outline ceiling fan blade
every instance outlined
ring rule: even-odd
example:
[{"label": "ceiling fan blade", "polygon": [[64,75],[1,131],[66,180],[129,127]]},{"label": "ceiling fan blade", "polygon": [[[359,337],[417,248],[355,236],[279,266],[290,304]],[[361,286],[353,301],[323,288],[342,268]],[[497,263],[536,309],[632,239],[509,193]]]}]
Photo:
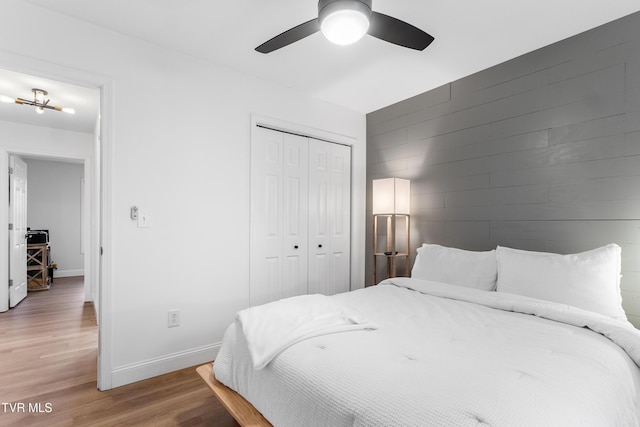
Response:
[{"label": "ceiling fan blade", "polygon": [[290,29],[274,37],[256,48],[254,49],[261,53],[269,53],[293,43],[313,34],[320,31],[320,25],[317,18],[311,20]]},{"label": "ceiling fan blade", "polygon": [[418,28],[405,22],[387,15],[373,11],[368,34],[372,36],[391,43],[416,50],[424,50],[435,39],[430,35]]}]

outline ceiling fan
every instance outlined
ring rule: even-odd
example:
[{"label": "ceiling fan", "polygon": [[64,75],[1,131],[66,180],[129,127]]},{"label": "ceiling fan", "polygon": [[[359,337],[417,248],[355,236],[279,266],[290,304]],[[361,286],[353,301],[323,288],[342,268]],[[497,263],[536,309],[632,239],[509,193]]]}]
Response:
[{"label": "ceiling fan", "polygon": [[292,28],[276,36],[254,49],[261,53],[269,53],[293,43],[320,31],[333,43],[344,45],[354,43],[366,34],[397,45],[417,50],[424,50],[434,40],[432,36],[412,25],[393,17],[372,10],[372,0],[318,0],[318,17]]}]

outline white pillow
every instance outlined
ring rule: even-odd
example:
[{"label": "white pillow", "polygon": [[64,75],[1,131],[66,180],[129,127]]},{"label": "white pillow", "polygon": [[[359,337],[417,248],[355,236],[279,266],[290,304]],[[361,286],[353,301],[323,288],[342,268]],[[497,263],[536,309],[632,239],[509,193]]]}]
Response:
[{"label": "white pillow", "polygon": [[615,244],[610,244],[600,248],[576,254],[565,255],[512,249],[498,246],[497,251],[498,278],[497,283],[497,291],[522,295],[565,304],[602,314],[620,320],[626,320],[626,315],[621,305],[622,301],[620,292],[621,248]]},{"label": "white pillow", "polygon": [[412,271],[411,276],[418,279],[435,281],[462,286],[490,291],[495,291],[497,271],[495,250],[481,252],[450,248],[434,244],[423,244],[417,251],[417,256]]}]

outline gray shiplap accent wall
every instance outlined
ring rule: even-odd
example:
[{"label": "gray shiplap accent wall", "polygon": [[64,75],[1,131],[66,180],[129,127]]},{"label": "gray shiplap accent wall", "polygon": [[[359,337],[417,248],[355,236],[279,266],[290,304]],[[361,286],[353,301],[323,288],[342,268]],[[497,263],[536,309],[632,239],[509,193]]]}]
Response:
[{"label": "gray shiplap accent wall", "polygon": [[500,245],[524,249],[564,253],[580,252],[613,242],[623,247],[623,303],[631,321],[640,328],[640,29],[640,14],[635,14],[374,112],[367,115],[368,232],[367,281],[372,281],[371,180],[396,176],[411,179],[412,225],[412,253],[423,241],[473,250],[486,250]]}]

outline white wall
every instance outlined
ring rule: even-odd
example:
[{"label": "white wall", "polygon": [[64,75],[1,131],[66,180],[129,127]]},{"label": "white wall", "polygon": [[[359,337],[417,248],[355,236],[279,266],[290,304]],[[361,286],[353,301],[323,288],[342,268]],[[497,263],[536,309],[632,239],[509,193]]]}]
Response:
[{"label": "white wall", "polygon": [[81,243],[82,210],[81,182],[84,178],[84,168],[83,164],[41,160],[25,158],[28,168],[28,225],[32,230],[43,229],[49,230],[51,250],[51,261],[56,263],[58,267],[54,272],[54,277],[80,276],[84,274],[84,256]]},{"label": "white wall", "polygon": [[[4,22],[0,29],[0,51],[10,55],[24,53],[38,58],[44,62],[106,76],[113,88],[112,144],[103,159],[112,170],[109,212],[112,222],[104,255],[110,259],[109,307],[103,291],[103,310],[111,313],[110,338],[112,344],[112,382],[114,386],[213,359],[224,331],[236,311],[249,305],[249,178],[250,116],[254,113],[353,137],[353,210],[355,214],[352,230],[353,287],[364,285],[365,115],[319,101],[281,87],[211,64],[11,0],[5,2]],[[134,205],[150,211],[152,228],[139,228],[129,219],[129,208]],[[35,27],[56,28],[56,38],[22,31],[24,21]],[[167,329],[167,310],[176,308],[182,310],[180,327]],[[0,67],[12,69],[12,64],[3,63],[0,54]]]}]

